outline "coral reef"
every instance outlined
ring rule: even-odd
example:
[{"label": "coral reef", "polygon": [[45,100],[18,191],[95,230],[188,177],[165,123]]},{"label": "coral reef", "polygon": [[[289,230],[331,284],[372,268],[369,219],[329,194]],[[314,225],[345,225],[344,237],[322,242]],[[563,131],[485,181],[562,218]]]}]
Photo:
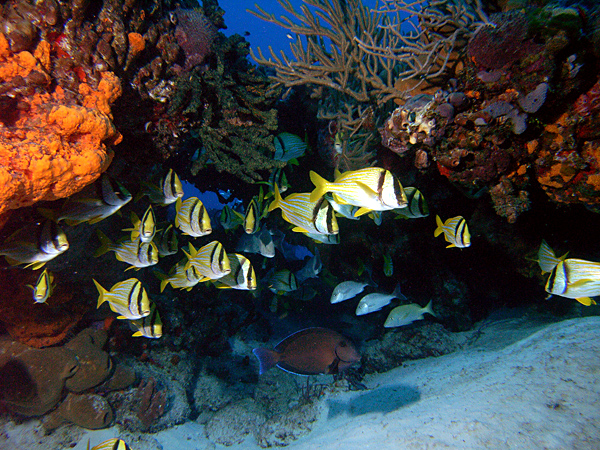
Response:
[{"label": "coral reef", "polygon": [[39,42],[32,54],[27,50],[12,52],[5,36],[0,33],[0,79],[3,83],[1,95],[2,103],[0,130],[0,181],[5,188],[0,196],[0,214],[7,210],[29,205],[41,200],[52,200],[69,196],[94,181],[110,164],[113,154],[109,147],[118,143],[121,137],[111,121],[110,104],[120,95],[120,80],[108,72],[102,74],[99,81],[91,85],[83,82],[78,86],[79,101],[74,102],[61,86],[51,89],[52,78],[48,74],[54,61],[51,55],[51,45],[46,41]]},{"label": "coral reef", "polygon": [[542,8],[530,7],[491,15],[490,19],[496,27],[480,27],[468,41],[463,69],[445,82],[443,88],[432,94],[416,94],[394,111],[380,130],[383,145],[399,155],[414,155],[416,167],[422,169],[435,160],[438,171],[469,196],[478,197],[488,190],[496,212],[513,224],[521,213],[529,209],[529,188],[536,180],[554,201],[572,203],[577,202],[592,206],[599,204],[595,183],[597,171],[595,125],[598,120],[597,105],[598,59],[587,36],[583,11],[550,5]]},{"label": "coral reef", "polygon": [[199,148],[197,158],[192,164],[191,171],[194,176],[207,165],[212,165],[220,172],[228,172],[247,182],[263,179],[259,172],[285,166],[284,162],[273,160],[275,150],[273,133],[277,128],[277,111],[273,108],[278,92],[268,93],[269,80],[245,60],[248,50],[248,43],[239,36],[235,35],[228,38],[221,37],[215,45],[218,49],[206,62],[207,66],[179,78],[169,108],[169,115],[185,117],[186,123],[195,144]]},{"label": "coral reef", "polygon": [[151,377],[141,381],[136,393],[138,406],[139,404],[137,415],[144,429],[148,429],[158,418],[164,414],[167,396],[165,390],[158,390],[157,388],[155,379]]}]

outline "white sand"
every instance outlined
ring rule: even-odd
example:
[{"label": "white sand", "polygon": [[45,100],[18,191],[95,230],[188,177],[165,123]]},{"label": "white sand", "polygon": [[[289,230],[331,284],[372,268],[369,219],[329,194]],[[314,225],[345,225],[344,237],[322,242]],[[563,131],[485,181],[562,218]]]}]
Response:
[{"label": "white sand", "polygon": [[[410,362],[389,372],[365,378],[364,383],[372,389],[366,391],[335,394],[323,401],[321,418],[314,424],[312,432],[287,447],[291,450],[308,449],[347,450],[386,449],[583,449],[596,450],[600,448],[600,317],[588,317],[543,326],[528,324],[524,321],[502,321],[484,328],[484,333],[474,345],[453,354]],[[230,447],[216,446],[205,438],[203,426],[193,423],[187,424],[146,437],[159,443],[128,441],[134,450],[163,449],[196,450],[230,448],[235,450],[260,448],[251,435],[242,444]],[[61,448],[53,446],[37,447],[26,435],[31,436],[35,421],[20,426],[6,425],[0,428],[0,450],[29,450]],[[119,433],[116,429],[86,433],[74,449],[85,450],[88,436],[96,444]]]}]

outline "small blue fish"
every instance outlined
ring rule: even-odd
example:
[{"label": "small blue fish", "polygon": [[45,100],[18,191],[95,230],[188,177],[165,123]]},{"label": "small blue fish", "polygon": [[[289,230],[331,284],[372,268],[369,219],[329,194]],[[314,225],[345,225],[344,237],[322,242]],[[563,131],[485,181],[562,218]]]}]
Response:
[{"label": "small blue fish", "polygon": [[287,269],[283,269],[276,272],[270,277],[269,284],[269,288],[273,293],[282,294],[289,292],[294,291],[298,288],[298,283],[294,273]]},{"label": "small blue fish", "polygon": [[287,132],[284,132],[277,135],[274,140],[275,149],[276,149],[273,159],[280,161],[287,162],[303,156],[307,148],[307,144],[298,136]]}]

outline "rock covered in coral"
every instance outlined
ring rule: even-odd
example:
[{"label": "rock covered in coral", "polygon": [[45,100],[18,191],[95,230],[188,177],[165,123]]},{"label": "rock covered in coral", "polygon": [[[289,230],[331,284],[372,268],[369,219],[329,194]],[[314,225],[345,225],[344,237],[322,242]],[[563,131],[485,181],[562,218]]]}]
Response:
[{"label": "rock covered in coral", "polygon": [[175,12],[177,20],[177,25],[175,31],[175,36],[179,45],[185,54],[186,58],[184,70],[188,70],[194,66],[201,64],[204,60],[212,51],[212,45],[217,35],[217,29],[209,19],[205,16],[203,12],[197,9],[187,10],[177,8]]},{"label": "rock covered in coral", "polygon": [[[0,403],[9,411],[28,417],[44,415],[58,405],[57,409],[47,419],[44,424],[47,430],[53,429],[65,422],[72,423],[91,429],[104,428],[113,422],[113,411],[106,399],[100,394],[89,393],[90,389],[107,380],[100,388],[101,392],[128,387],[134,381],[135,377],[132,371],[119,366],[114,370],[109,356],[102,348],[106,342],[106,333],[102,330],[85,329],[70,342],[63,346],[40,349],[35,349],[5,337],[0,340]],[[70,391],[63,400],[65,390]]]},{"label": "rock covered in coral", "polygon": [[105,398],[99,395],[90,393],[80,394],[69,393],[57,409],[44,423],[46,430],[51,430],[57,427],[62,423],[73,423],[81,427],[88,429],[100,429],[109,426],[113,420],[113,412],[111,407]]},{"label": "rock covered in coral", "polygon": [[[397,153],[418,152],[415,163],[422,170],[431,161],[435,161],[439,172],[473,198],[489,190],[496,212],[512,222],[529,207],[529,185],[536,180],[555,202],[583,203],[589,206],[598,204],[598,193],[594,185],[598,172],[595,154],[598,120],[594,101],[599,61],[590,41],[584,9],[564,8],[551,4],[541,8],[530,7],[492,15],[490,19],[496,26],[483,26],[469,39],[464,70],[448,82],[447,91],[430,98],[433,104],[410,115],[408,108],[396,110],[382,131],[383,144]],[[419,117],[431,117],[437,121],[432,130],[423,130]],[[450,100],[450,96],[461,96],[460,108]],[[407,102],[419,101],[423,96],[416,96]]]},{"label": "rock covered in coral", "polygon": [[0,35],[0,79],[3,83],[2,97],[4,106],[1,116],[0,135],[0,182],[5,187],[0,195],[0,212],[29,205],[41,200],[52,200],[69,196],[94,181],[110,164],[113,154],[109,147],[118,143],[121,137],[111,121],[110,104],[120,95],[120,82],[113,74],[105,73],[97,84],[81,83],[79,87],[79,103],[69,99],[70,95],[60,86],[50,89],[51,79],[48,73],[53,63],[50,44],[46,41],[40,41],[32,54],[26,50],[16,53],[12,52],[4,35]]},{"label": "rock covered in coral", "polygon": [[61,400],[66,380],[76,374],[79,369],[76,353],[63,347],[56,347],[44,349],[35,349],[14,341],[5,336],[0,341],[0,401],[5,408],[12,412],[28,417],[43,415],[54,407]]},{"label": "rock covered in coral", "polygon": [[401,365],[403,361],[431,356],[438,356],[455,351],[458,347],[451,334],[438,324],[426,324],[413,331],[409,330],[400,330],[386,333],[381,341],[372,341],[363,350],[363,368],[367,373],[376,372],[384,372]]},{"label": "rock covered in coral", "polygon": [[112,374],[113,368],[112,362],[110,356],[102,349],[106,343],[107,339],[107,333],[103,330],[99,330],[85,329],[64,346],[73,351],[77,356],[79,365],[79,369],[75,375],[67,380],[65,385],[68,390],[75,393],[80,393],[98,385],[106,380],[108,376]]}]

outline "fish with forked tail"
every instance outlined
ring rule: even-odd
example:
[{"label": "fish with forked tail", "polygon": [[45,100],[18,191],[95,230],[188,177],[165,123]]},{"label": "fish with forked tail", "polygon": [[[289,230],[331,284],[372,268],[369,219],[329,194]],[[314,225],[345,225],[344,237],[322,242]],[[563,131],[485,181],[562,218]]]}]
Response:
[{"label": "fish with forked tail", "polygon": [[313,327],[296,332],[289,336],[279,343],[273,349],[257,348],[252,350],[259,362],[261,375],[272,367],[276,366],[285,371],[299,375],[336,374],[342,372],[360,361],[361,357],[358,351],[350,340],[337,332],[325,328]]},{"label": "fish with forked tail", "polygon": [[0,255],[5,256],[7,262],[11,265],[25,264],[35,270],[39,269],[47,262],[68,250],[69,243],[65,234],[61,228],[54,222],[47,220],[41,227],[37,225],[27,226],[14,233],[5,240],[0,246]]}]

